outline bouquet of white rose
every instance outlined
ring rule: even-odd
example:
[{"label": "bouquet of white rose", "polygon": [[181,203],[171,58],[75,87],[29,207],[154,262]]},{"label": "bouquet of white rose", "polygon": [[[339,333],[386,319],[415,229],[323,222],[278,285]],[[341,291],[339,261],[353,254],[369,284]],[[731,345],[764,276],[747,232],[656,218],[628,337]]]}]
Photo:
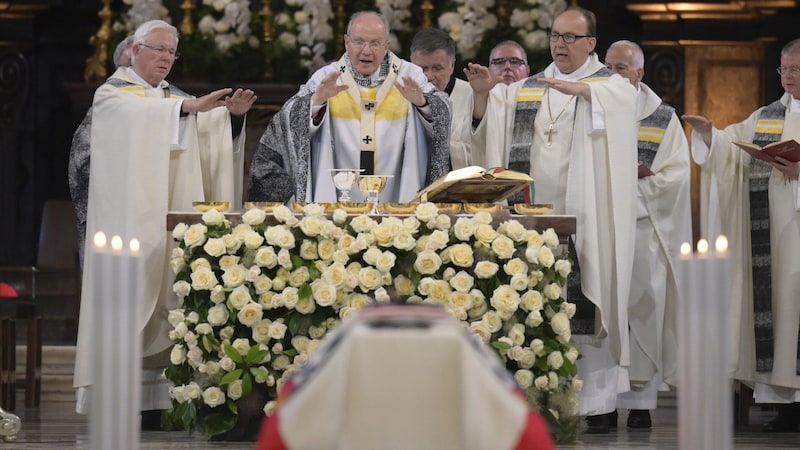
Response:
[{"label": "bouquet of white rose", "polygon": [[374,302],[434,303],[442,306],[485,342],[490,343],[526,393],[532,405],[548,418],[557,441],[574,441],[580,427],[577,392],[580,388],[575,361],[580,356],[570,336],[570,319],[576,309],[561,296],[571,265],[566,254],[558,253],[560,239],[551,228],[542,233],[527,229],[513,218],[494,227],[490,213],[459,217],[441,213],[433,203],[422,203],[411,216],[349,216],[343,209],[326,216],[321,206],[309,203],[298,216],[282,205],[269,214],[253,208],[242,215],[242,223],[235,226],[215,209],[204,214],[200,224],[179,224],[172,233],[178,244],[173,253],[174,290],[182,299],[182,307],[169,313],[174,344],[166,376],[172,383],[173,408],[167,414],[172,427],[202,430],[206,435],[227,437],[234,427],[243,430],[240,437],[253,438],[265,414],[272,412],[280,386],[303,366],[329,330],[367,304]]}]

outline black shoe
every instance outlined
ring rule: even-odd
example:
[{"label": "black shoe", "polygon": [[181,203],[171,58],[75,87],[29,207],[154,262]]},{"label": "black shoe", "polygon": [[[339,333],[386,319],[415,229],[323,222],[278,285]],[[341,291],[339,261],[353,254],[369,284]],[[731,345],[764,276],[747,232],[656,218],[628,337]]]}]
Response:
[{"label": "black shoe", "polygon": [[161,424],[161,417],[163,410],[149,410],[145,411],[141,411],[141,431],[163,431]]},{"label": "black shoe", "polygon": [[586,419],[588,426],[586,430],[586,434],[608,434],[610,427],[610,416],[611,412],[606,414],[603,414],[591,416],[587,416]]},{"label": "black shoe", "polygon": [[652,423],[650,414],[649,410],[630,410],[627,421],[627,427],[634,429],[649,429],[652,427]]}]

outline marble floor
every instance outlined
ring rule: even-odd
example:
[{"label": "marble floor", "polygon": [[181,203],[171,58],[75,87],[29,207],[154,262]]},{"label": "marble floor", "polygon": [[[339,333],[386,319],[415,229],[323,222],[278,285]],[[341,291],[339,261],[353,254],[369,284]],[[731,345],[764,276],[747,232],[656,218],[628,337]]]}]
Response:
[{"label": "marble floor", "polygon": [[[0,440],[0,449],[89,449],[86,418],[73,412],[73,404],[66,402],[43,403],[39,408],[18,408],[15,412],[22,419],[22,427],[14,441],[6,442]],[[564,449],[604,450],[609,449],[643,449],[666,450],[679,449],[676,410],[673,404],[668,404],[656,410],[653,416],[654,426],[651,431],[628,431],[625,426],[626,411],[620,411],[619,429],[607,435],[584,435],[580,444],[558,447]],[[254,447],[252,443],[210,442],[200,435],[181,432],[142,432],[140,449],[191,449],[196,450],[219,449],[250,449]],[[734,449],[751,450],[770,448],[800,448],[800,433],[767,434],[759,431],[757,426],[750,431],[739,431],[735,432]]]}]

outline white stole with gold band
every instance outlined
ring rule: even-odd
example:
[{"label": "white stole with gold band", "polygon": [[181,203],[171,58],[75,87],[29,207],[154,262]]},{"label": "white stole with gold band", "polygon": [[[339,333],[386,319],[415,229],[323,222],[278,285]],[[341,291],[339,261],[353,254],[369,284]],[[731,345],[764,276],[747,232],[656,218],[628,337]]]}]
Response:
[{"label": "white stole with gold band", "polygon": [[364,174],[374,174],[377,163],[376,115],[377,107],[386,97],[393,87],[400,68],[401,61],[394,53],[389,53],[390,61],[390,70],[382,84],[378,87],[375,98],[364,97],[358,84],[347,67],[346,61],[347,55],[343,55],[338,64],[339,69],[342,73],[341,80],[344,85],[348,86],[348,92],[355,102],[360,105],[361,118],[360,122],[361,126],[360,147],[361,152],[372,152],[371,167],[361,167],[365,170]]}]

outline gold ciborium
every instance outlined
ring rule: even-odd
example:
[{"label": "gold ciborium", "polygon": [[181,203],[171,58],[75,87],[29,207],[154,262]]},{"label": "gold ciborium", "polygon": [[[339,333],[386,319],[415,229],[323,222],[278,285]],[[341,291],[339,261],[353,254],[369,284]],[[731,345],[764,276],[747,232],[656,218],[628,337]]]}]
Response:
[{"label": "gold ciborium", "polygon": [[392,175],[359,175],[358,180],[359,191],[364,195],[366,202],[373,205],[372,209],[370,213],[376,215],[381,213],[378,208],[379,196],[380,194],[385,187],[389,179],[394,177]]},{"label": "gold ciborium", "polygon": [[223,212],[227,211],[230,207],[230,201],[196,201],[192,203],[193,208],[201,212],[206,212],[215,209],[219,212]]}]

